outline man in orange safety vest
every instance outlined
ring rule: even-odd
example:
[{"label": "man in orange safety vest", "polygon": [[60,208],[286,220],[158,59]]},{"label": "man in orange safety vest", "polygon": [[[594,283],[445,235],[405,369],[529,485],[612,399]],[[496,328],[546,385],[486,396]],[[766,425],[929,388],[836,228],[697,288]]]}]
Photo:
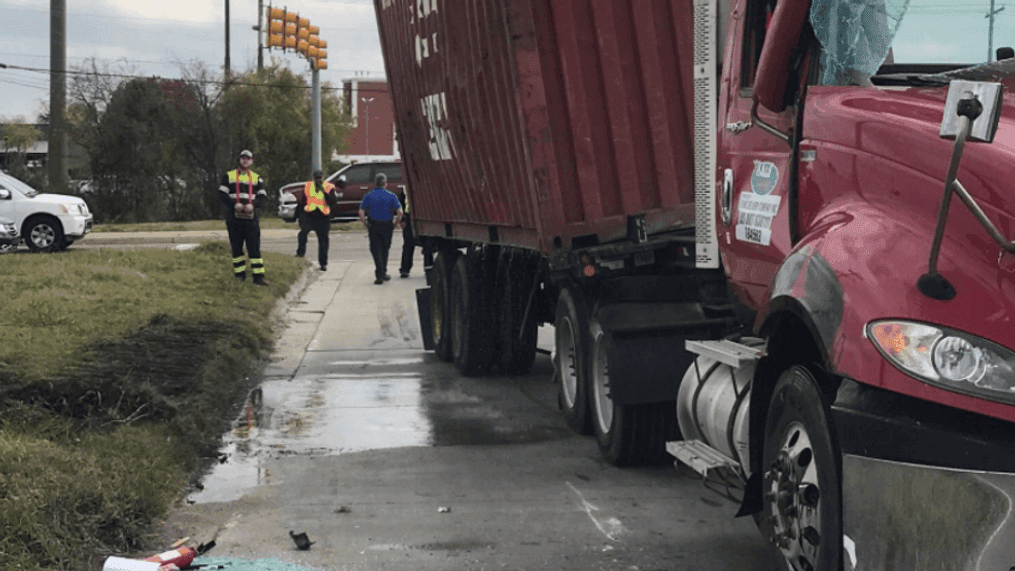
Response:
[{"label": "man in orange safety vest", "polygon": [[[307,182],[301,192],[296,193],[297,203],[297,213],[299,220],[300,230],[297,237],[297,257],[305,256],[309,232],[313,230],[317,236],[318,244],[318,259],[321,272],[327,270],[331,209],[337,207],[338,199],[336,185],[323,180],[323,172],[319,169],[313,171],[313,180]],[[346,185],[344,176],[339,178],[337,188],[342,189]]]}]

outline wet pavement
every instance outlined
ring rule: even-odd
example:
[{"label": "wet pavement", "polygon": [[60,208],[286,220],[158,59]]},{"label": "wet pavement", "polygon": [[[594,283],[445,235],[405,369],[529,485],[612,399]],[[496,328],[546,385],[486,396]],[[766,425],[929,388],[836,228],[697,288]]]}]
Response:
[{"label": "wet pavement", "polygon": [[[757,570],[778,568],[750,519],[733,519],[737,506],[704,488],[696,475],[679,472],[669,466],[620,470],[602,461],[594,440],[571,433],[560,417],[549,355],[539,353],[530,375],[466,378],[422,348],[413,290],[425,286],[418,254],[414,276],[373,286],[372,263],[362,236],[345,236],[333,242],[329,271],[315,274],[288,313],[287,323],[258,387],[225,439],[222,459],[202,481],[203,489],[190,495],[171,516],[167,527],[177,536],[217,542],[209,556],[277,559],[321,569],[616,569],[620,570],[705,569]],[[310,551],[297,551],[287,532],[305,531],[315,543]],[[552,327],[540,329],[540,348],[552,347]],[[295,239],[282,238],[264,248],[294,249]]]}]

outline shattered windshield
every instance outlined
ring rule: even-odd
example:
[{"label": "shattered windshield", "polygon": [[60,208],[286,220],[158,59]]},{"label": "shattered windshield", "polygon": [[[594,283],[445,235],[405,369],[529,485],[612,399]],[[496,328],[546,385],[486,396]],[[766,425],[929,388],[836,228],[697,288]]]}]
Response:
[{"label": "shattered windshield", "polygon": [[1009,57],[1010,46],[1015,46],[1015,12],[1006,12],[1002,4],[988,0],[813,0],[809,19],[822,48],[820,84],[831,85],[864,84],[863,78],[879,73],[934,73],[971,66]]}]

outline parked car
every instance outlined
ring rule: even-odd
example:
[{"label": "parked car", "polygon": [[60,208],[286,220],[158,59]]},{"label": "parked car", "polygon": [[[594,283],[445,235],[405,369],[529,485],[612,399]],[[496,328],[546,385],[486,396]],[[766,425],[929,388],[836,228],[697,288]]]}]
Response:
[{"label": "parked car", "polygon": [[16,225],[13,220],[4,217],[0,217],[0,253],[15,249],[21,241],[20,235]]},{"label": "parked car", "polygon": [[4,172],[0,172],[0,217],[11,219],[28,247],[33,251],[62,251],[92,230],[93,217],[84,201],[78,197],[67,195],[40,193],[30,186]]},{"label": "parked car", "polygon": [[[377,173],[384,173],[388,179],[387,188],[398,195],[405,191],[407,182],[403,175],[401,162],[375,162],[371,163],[359,163],[346,166],[327,177],[326,181],[335,183],[339,176],[345,176],[346,186],[344,190],[339,191],[339,206],[331,211],[331,220],[354,220],[358,218],[358,209],[366,193],[374,187],[374,179]],[[296,218],[296,209],[297,199],[294,192],[302,191],[306,181],[286,184],[279,189],[279,205],[278,216],[287,222],[294,222]]]}]

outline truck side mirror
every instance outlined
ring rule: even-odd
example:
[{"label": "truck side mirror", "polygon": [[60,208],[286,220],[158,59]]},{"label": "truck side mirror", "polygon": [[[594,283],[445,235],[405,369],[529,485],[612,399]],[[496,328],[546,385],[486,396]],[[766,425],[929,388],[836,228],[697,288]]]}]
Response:
[{"label": "truck side mirror", "polygon": [[771,111],[778,113],[785,109],[784,96],[787,86],[789,71],[788,67],[791,52],[799,42],[804,23],[808,17],[810,0],[778,0],[767,30],[756,73],[753,91],[753,100]]},{"label": "truck side mirror", "polygon": [[[981,82],[960,80],[952,80],[950,83],[939,134],[943,138],[954,139],[959,134],[960,126],[960,115],[965,115],[971,120],[972,124],[968,133],[968,140],[989,143],[993,141],[999,122],[1003,89],[1002,83]],[[976,100],[983,109],[974,117],[962,112],[962,100]]]}]

